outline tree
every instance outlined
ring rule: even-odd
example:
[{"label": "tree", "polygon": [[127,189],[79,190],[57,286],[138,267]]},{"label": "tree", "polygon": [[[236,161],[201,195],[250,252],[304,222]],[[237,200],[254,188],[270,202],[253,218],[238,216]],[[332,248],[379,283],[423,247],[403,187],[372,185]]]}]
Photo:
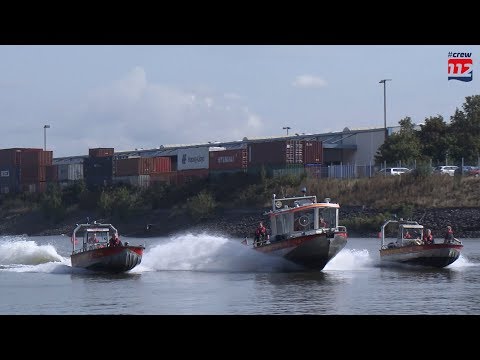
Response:
[{"label": "tree", "polygon": [[77,204],[80,200],[83,193],[87,191],[85,181],[83,180],[78,180],[64,188],[62,194],[62,199],[64,203],[68,206],[70,205]]},{"label": "tree", "polygon": [[451,118],[451,122],[450,126],[453,139],[450,154],[453,159],[459,164],[463,158],[466,163],[477,163],[480,155],[480,95],[468,96],[462,106],[463,110],[456,109],[455,113]]},{"label": "tree", "polygon": [[53,184],[49,184],[46,192],[42,196],[40,203],[41,208],[45,217],[51,220],[56,223],[64,219],[66,212],[64,204],[62,202],[61,190],[59,189],[58,185]]},{"label": "tree", "polygon": [[430,158],[435,163],[443,163],[445,160],[453,139],[448,133],[449,129],[447,124],[441,115],[437,115],[436,117],[430,117],[425,119],[425,124],[420,125],[421,130],[418,133],[421,145],[421,151],[423,155]]},{"label": "tree", "polygon": [[410,117],[406,117],[399,121],[400,131],[389,136],[386,140],[380,147],[375,156],[375,162],[380,163],[386,162],[389,163],[401,162],[407,164],[413,162],[421,157],[421,146],[419,138],[415,129],[415,124],[413,124]]},{"label": "tree", "polygon": [[215,210],[217,206],[216,202],[212,194],[204,190],[195,196],[187,199],[187,204],[186,208],[188,212],[194,221],[200,221],[204,219],[212,218],[214,214]]}]

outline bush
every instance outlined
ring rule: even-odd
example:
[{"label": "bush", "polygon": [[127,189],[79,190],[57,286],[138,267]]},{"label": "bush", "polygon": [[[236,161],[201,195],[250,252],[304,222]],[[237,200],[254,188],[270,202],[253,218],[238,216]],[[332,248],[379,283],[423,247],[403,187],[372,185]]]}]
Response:
[{"label": "bush", "polygon": [[213,218],[215,211],[217,205],[211,193],[206,191],[202,191],[197,195],[187,200],[186,210],[191,217],[194,221],[200,221],[206,219]]}]

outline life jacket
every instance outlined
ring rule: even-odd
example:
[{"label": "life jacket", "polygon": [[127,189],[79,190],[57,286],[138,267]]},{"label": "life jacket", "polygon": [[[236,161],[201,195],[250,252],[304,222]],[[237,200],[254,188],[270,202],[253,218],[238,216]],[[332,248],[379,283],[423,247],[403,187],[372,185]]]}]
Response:
[{"label": "life jacket", "polygon": [[256,229],[255,236],[257,239],[261,237],[265,237],[266,235],[266,229],[263,225],[262,227],[259,227]]}]

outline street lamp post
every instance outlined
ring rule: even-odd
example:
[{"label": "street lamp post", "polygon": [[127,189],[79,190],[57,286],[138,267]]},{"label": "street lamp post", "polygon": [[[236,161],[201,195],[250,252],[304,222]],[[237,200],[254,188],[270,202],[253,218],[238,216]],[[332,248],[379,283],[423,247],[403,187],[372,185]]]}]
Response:
[{"label": "street lamp post", "polygon": [[286,130],[287,134],[288,137],[288,132],[290,128],[291,130],[291,127],[287,126],[282,128],[285,130]]},{"label": "street lamp post", "polygon": [[387,131],[386,114],[386,83],[387,81],[391,81],[393,79],[384,79],[380,81],[379,82],[379,83],[383,83],[384,89],[384,123],[385,141],[387,138]]},{"label": "street lamp post", "polygon": [[46,129],[51,127],[49,126],[51,125],[44,125],[44,151],[46,151]]}]

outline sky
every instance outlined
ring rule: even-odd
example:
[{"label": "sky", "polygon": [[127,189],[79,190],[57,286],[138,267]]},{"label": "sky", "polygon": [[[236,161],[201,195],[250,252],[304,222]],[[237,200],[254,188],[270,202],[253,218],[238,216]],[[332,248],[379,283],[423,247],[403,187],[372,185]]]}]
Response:
[{"label": "sky", "polygon": [[[197,45],[0,45],[0,117],[2,126],[0,148],[25,147],[43,148],[46,139],[47,150],[53,150],[53,157],[86,155],[91,147],[113,147],[115,151],[156,148],[162,145],[168,145],[234,141],[249,138],[284,136],[289,126],[289,134],[310,134],[342,131],[346,127],[353,129],[383,128],[384,124],[384,85],[378,82],[386,78],[386,110],[387,126],[397,126],[399,121],[409,115],[416,124],[423,123],[427,117],[441,115],[448,123],[457,108],[461,109],[466,97],[480,94],[480,45]],[[473,63],[473,81],[448,80],[448,52],[470,52]]]}]

